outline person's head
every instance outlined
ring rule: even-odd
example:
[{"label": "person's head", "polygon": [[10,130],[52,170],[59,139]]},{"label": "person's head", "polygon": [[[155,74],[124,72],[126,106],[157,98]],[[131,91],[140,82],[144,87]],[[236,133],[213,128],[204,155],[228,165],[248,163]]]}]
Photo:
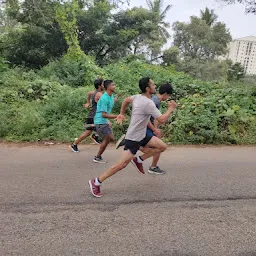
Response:
[{"label": "person's head", "polygon": [[156,89],[155,89],[156,87],[153,81],[148,77],[144,77],[139,80],[139,87],[142,93],[147,93],[152,94],[156,93]]},{"label": "person's head", "polygon": [[97,90],[101,87],[103,90],[103,79],[101,78],[99,78],[95,80],[94,83],[95,89]]},{"label": "person's head", "polygon": [[162,84],[159,88],[159,93],[161,97],[161,100],[165,101],[168,100],[173,92],[173,89],[171,84],[169,83],[165,83],[167,84]]},{"label": "person's head", "polygon": [[115,85],[113,81],[111,80],[105,80],[104,83],[104,87],[106,91],[114,92],[115,90]]}]

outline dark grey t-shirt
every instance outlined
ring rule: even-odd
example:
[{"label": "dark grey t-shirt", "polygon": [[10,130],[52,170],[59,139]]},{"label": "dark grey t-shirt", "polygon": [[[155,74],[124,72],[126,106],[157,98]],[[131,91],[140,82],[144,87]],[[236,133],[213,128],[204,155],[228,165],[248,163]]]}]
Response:
[{"label": "dark grey t-shirt", "polygon": [[[156,107],[159,109],[160,109],[160,103],[159,99],[157,95],[152,95],[151,100],[153,100],[153,102],[154,102]],[[156,120],[152,117],[151,116],[150,120],[152,124],[154,124],[154,120]]]},{"label": "dark grey t-shirt", "polygon": [[97,106],[97,102],[95,101],[95,97],[98,92],[96,89],[95,92],[92,94],[91,99],[91,108],[88,114],[88,117],[86,118],[94,118],[94,117],[96,113]]},{"label": "dark grey t-shirt", "polygon": [[132,106],[132,114],[130,124],[125,137],[128,140],[136,141],[138,142],[144,139],[146,135],[146,132],[147,126],[151,116],[156,119],[162,115],[158,108],[156,106],[152,99],[147,98],[147,97],[140,94],[138,95],[131,96],[132,101],[133,99]]}]

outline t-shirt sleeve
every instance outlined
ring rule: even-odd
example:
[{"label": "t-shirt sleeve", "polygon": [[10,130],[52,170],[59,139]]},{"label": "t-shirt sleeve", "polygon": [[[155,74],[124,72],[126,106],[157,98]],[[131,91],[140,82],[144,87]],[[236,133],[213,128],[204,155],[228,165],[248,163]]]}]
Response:
[{"label": "t-shirt sleeve", "polygon": [[161,116],[162,115],[158,108],[156,106],[154,102],[152,101],[148,103],[147,106],[146,110],[147,114],[151,115],[154,119],[155,119]]},{"label": "t-shirt sleeve", "polygon": [[132,96],[128,97],[133,101],[137,96],[138,95],[134,95]]},{"label": "t-shirt sleeve", "polygon": [[97,108],[98,106],[98,111],[102,112],[106,112],[107,114],[108,110],[108,100],[104,97],[103,96],[99,99],[101,100],[98,102]]}]

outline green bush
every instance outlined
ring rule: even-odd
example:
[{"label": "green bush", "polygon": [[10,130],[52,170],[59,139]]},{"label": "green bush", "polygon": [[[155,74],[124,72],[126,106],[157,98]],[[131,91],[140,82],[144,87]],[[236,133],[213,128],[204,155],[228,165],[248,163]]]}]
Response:
[{"label": "green bush", "polygon": [[0,73],[6,71],[8,68],[7,61],[1,57],[0,58]]},{"label": "green bush", "polygon": [[[127,96],[139,93],[138,80],[144,76],[150,76],[157,85],[169,81],[173,83],[176,100],[179,104],[178,109],[172,114],[169,124],[163,125],[164,141],[174,144],[244,144],[256,143],[256,86],[240,82],[226,83],[212,83],[195,80],[188,76],[174,70],[174,67],[163,67],[159,65],[150,65],[139,61],[123,62],[107,65],[104,69],[99,69],[104,79],[113,79],[116,84],[116,91],[121,95],[120,99],[115,105],[112,113],[119,113],[122,101]],[[94,89],[93,80],[97,77],[94,64],[90,70],[76,77],[76,64],[66,59],[64,68],[69,75],[61,77],[61,73],[58,69],[61,61],[50,64],[39,72],[27,71],[20,68],[8,69],[2,73],[0,84],[0,137],[5,140],[20,141],[55,140],[63,142],[71,142],[84,131],[84,122],[89,111],[82,107],[86,100],[86,96],[89,91]],[[129,108],[127,121],[120,127],[113,121],[114,132],[116,139],[128,129],[131,108]],[[90,80],[84,80],[84,74],[90,74]],[[162,111],[166,111],[166,104],[162,103]],[[80,82],[89,86],[83,87],[79,86]]]},{"label": "green bush", "polygon": [[16,118],[15,120],[16,114],[16,107],[14,106],[9,107],[6,103],[0,102],[0,138],[6,138],[9,133],[12,133],[14,126],[16,123]]},{"label": "green bush", "polygon": [[39,73],[42,77],[46,79],[50,79],[58,82],[63,85],[68,85],[75,88],[80,87],[86,85],[92,85],[94,80],[99,76],[103,76],[104,74],[103,70],[96,65],[91,57],[85,56],[78,59],[74,59],[70,57],[66,56],[58,60],[54,61],[49,64],[41,69]]},{"label": "green bush", "polygon": [[[205,96],[201,96],[200,94],[196,94],[180,99],[181,108],[177,110],[174,120],[169,128],[172,132],[169,137],[170,141],[186,144],[187,143],[198,143],[209,144],[226,143],[239,144],[244,142],[243,136],[248,136],[254,138],[255,134],[251,133],[254,128],[253,124],[255,121],[256,111],[256,100],[254,96],[251,96],[252,92],[251,88],[243,89],[245,88],[237,86],[233,88],[225,87],[212,90],[212,92]],[[251,142],[247,138],[247,143]],[[253,139],[251,143],[255,140]]]},{"label": "green bush", "polygon": [[83,124],[88,111],[83,108],[83,104],[85,103],[88,90],[84,88],[74,89],[68,86],[62,86],[60,90],[54,94],[50,95],[48,99],[43,101],[25,101],[23,100],[18,103],[10,105],[5,103],[1,103],[0,119],[4,121],[0,126],[1,132],[1,138],[13,141],[27,141],[48,140],[71,141],[83,131]]},{"label": "green bush", "polygon": [[0,82],[0,101],[11,104],[23,100],[33,101],[34,100],[47,100],[49,96],[53,94],[58,90],[59,90],[61,86],[58,82],[50,81],[41,78],[38,74],[33,71],[26,72],[25,70],[18,68],[14,69],[11,69],[4,73],[1,81]]}]

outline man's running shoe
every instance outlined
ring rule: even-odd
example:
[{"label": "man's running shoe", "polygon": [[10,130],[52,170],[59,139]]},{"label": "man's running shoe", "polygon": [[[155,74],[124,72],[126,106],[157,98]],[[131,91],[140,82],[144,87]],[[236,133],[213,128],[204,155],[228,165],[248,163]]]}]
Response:
[{"label": "man's running shoe", "polygon": [[91,192],[93,195],[94,196],[98,198],[102,197],[103,196],[100,191],[100,186],[95,185],[95,179],[93,179],[89,181],[89,184]]},{"label": "man's running shoe", "polygon": [[131,159],[131,162],[135,167],[139,173],[144,174],[145,174],[142,163],[139,163],[137,159],[137,157],[134,157],[132,161]]},{"label": "man's running shoe", "polygon": [[93,134],[89,137],[94,141],[95,144],[101,144],[101,141],[98,135],[97,134]]},{"label": "man's running shoe", "polygon": [[101,156],[97,157],[95,156],[93,160],[93,162],[98,163],[104,164],[108,161],[103,160],[103,158]]},{"label": "man's running shoe", "polygon": [[150,167],[148,171],[149,173],[154,174],[162,175],[165,174],[165,171],[161,170],[158,166],[154,167]]},{"label": "man's running shoe", "polygon": [[72,143],[70,146],[71,150],[76,153],[77,153],[81,152],[79,151],[77,145]]},{"label": "man's running shoe", "polygon": [[116,149],[118,149],[120,147],[125,145],[125,134],[123,134],[118,140],[116,144]]}]

